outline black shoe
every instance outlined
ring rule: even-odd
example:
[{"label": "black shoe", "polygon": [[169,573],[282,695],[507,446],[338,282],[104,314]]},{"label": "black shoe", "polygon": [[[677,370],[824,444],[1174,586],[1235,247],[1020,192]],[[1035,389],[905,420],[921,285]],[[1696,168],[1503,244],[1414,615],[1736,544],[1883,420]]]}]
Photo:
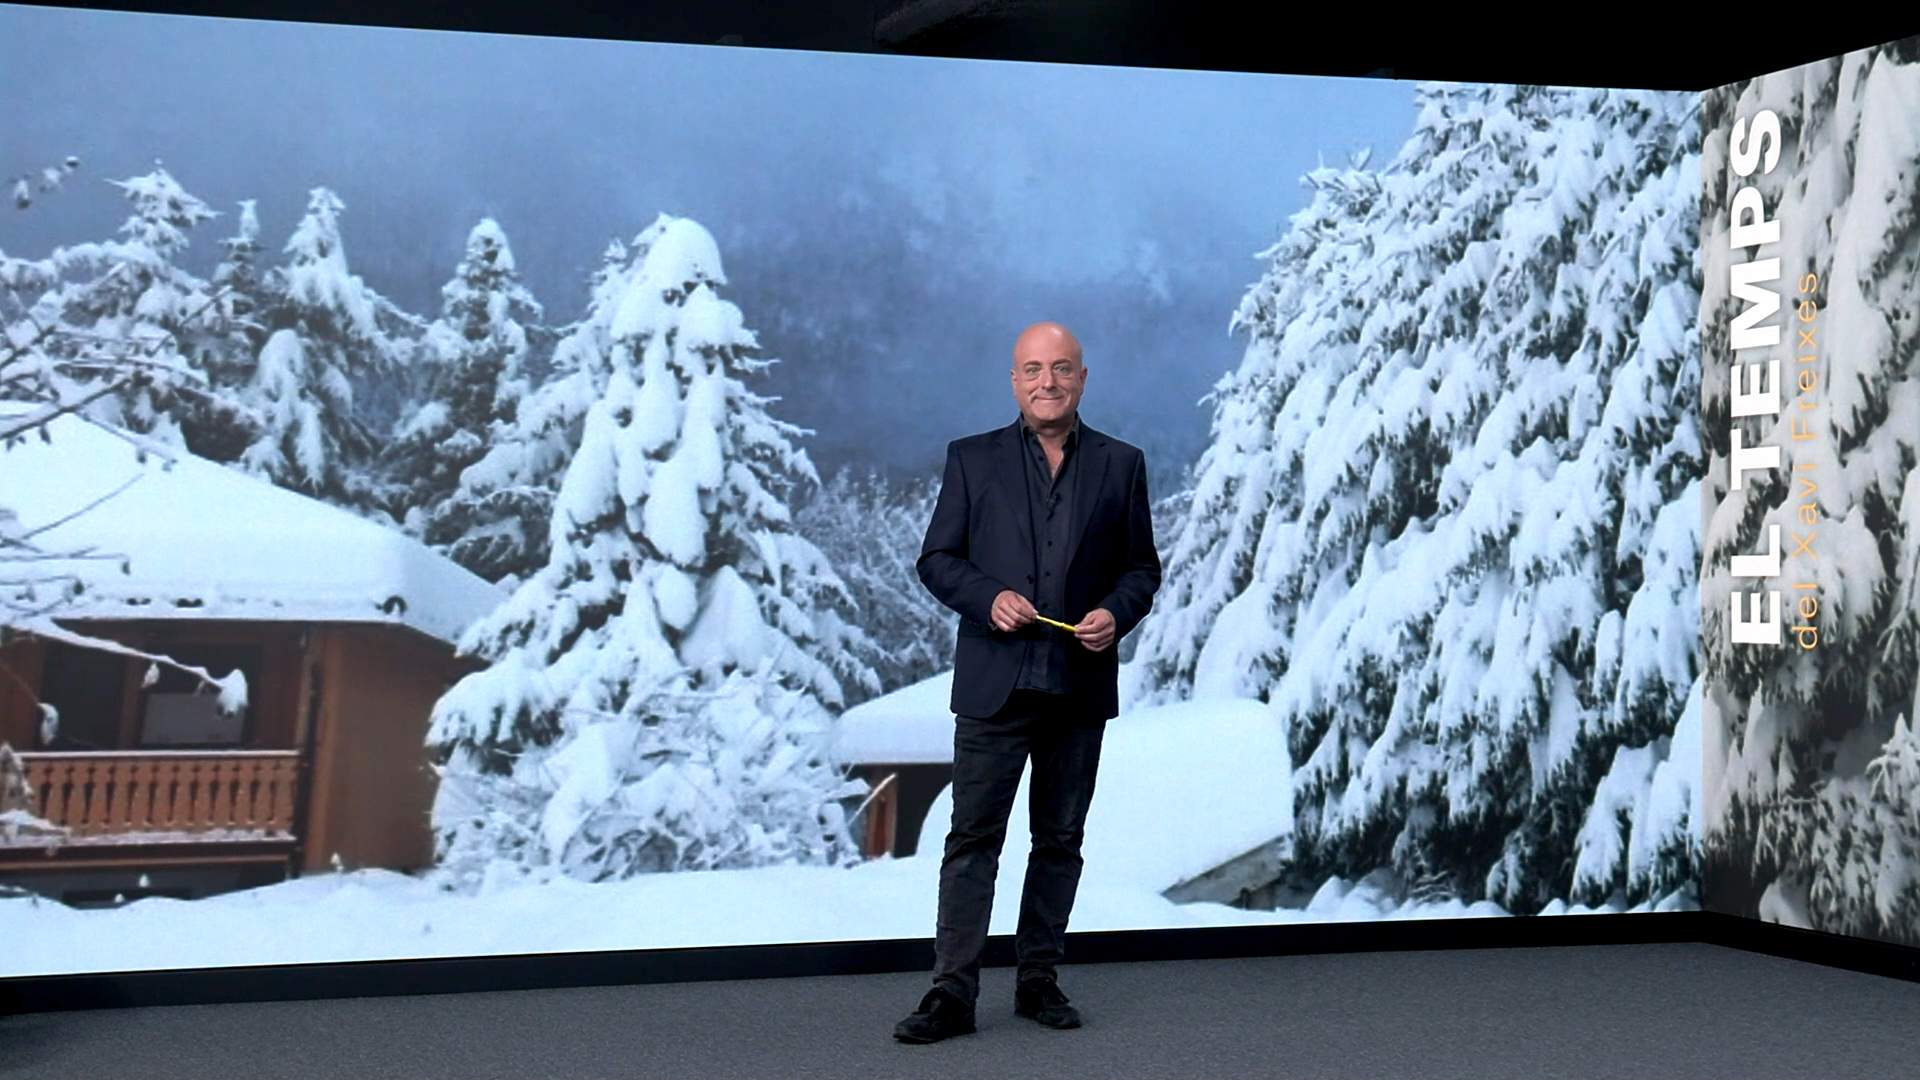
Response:
[{"label": "black shoe", "polygon": [[936,987],[927,992],[915,1011],[897,1024],[893,1036],[900,1041],[912,1043],[929,1043],[953,1036],[975,1032],[975,1009],[944,988]]},{"label": "black shoe", "polygon": [[1055,980],[1048,978],[1037,978],[1019,982],[1015,996],[1015,1011],[1017,1015],[1028,1017],[1045,1026],[1059,1030],[1081,1027],[1081,1019],[1077,1010],[1068,1003],[1068,998],[1059,988]]}]

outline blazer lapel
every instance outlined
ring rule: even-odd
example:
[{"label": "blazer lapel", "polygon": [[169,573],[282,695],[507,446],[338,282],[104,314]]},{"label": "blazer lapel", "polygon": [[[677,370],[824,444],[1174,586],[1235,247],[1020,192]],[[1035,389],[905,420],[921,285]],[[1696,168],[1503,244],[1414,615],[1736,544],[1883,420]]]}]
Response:
[{"label": "blazer lapel", "polygon": [[998,487],[1007,509],[1019,532],[1024,551],[1030,560],[1033,546],[1026,482],[1026,470],[1032,468],[1025,459],[1027,452],[1020,435],[1018,419],[1000,432],[1001,469]]},{"label": "blazer lapel", "polygon": [[1074,483],[1074,502],[1067,541],[1068,567],[1073,564],[1094,509],[1098,504],[1109,456],[1106,437],[1088,426],[1082,418],[1080,425],[1077,468],[1080,472]]}]

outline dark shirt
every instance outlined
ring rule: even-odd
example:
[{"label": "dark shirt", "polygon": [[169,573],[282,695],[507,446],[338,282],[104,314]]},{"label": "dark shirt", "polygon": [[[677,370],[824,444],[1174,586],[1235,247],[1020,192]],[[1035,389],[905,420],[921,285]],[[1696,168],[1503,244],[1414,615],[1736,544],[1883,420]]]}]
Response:
[{"label": "dark shirt", "polygon": [[[1069,528],[1072,515],[1080,425],[1076,415],[1066,437],[1060,469],[1056,475],[1047,461],[1045,448],[1021,415],[1019,428],[1032,468],[1025,470],[1036,573],[1032,601],[1039,614],[1070,624],[1080,613],[1065,612],[1065,581],[1068,559]],[[1075,643],[1071,632],[1036,622],[1028,630],[1037,632],[1030,638],[1016,686],[1056,693],[1065,692],[1064,671],[1068,648]]]}]

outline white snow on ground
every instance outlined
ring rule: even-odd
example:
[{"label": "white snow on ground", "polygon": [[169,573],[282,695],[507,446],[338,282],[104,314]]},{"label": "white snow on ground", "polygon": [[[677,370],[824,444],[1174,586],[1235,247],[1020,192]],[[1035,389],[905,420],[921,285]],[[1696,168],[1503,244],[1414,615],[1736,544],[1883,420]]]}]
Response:
[{"label": "white snow on ground", "polygon": [[[65,553],[89,550],[111,558],[64,560],[39,567],[47,574],[72,571],[87,591],[61,614],[72,618],[213,619],[381,622],[402,624],[449,642],[470,622],[499,604],[506,593],[409,537],[297,493],[176,449],[157,447],[141,456],[138,437],[124,438],[68,414],[48,424],[49,441],[28,437],[0,450],[0,505],[13,509],[28,532],[87,510],[33,537],[44,550]],[[25,413],[36,406],[0,402],[0,417]]]},{"label": "white snow on ground", "polygon": [[[147,898],[113,909],[80,910],[33,898],[0,900],[0,975],[260,965],[398,958],[932,937],[938,878],[938,844],[929,850],[923,837],[922,855],[845,867],[791,866],[651,875],[599,885],[564,879],[468,896],[445,893],[421,879],[378,869],[321,875],[195,901]],[[1110,720],[1084,850],[1087,861],[1071,924],[1079,931],[1503,914],[1493,903],[1396,904],[1375,882],[1328,881],[1305,910],[1245,911],[1213,903],[1175,904],[1159,895],[1166,886],[1290,829],[1285,746],[1257,702],[1212,702],[1146,709]],[[1027,840],[1024,793],[1010,821],[991,921],[992,933],[1015,930]],[[950,803],[943,794],[925,835],[942,832]]]},{"label": "white snow on ground", "polygon": [[[0,951],[0,976],[507,954],[932,937],[938,874],[938,857],[918,856],[840,869],[796,866],[651,875],[615,883],[593,884],[564,880],[473,897],[449,895],[420,880],[384,870],[326,874],[196,901],[144,898],[118,909],[80,910],[33,898],[0,900],[7,947]],[[1500,915],[1492,903],[1395,904],[1371,885],[1330,881],[1306,910],[1246,911],[1213,903],[1175,904],[1145,889],[1115,884],[1089,872],[1078,894],[1070,929],[1081,931]],[[1017,923],[1020,858],[1004,864],[989,929],[1011,935]],[[1554,907],[1550,914],[1610,910]]]}]

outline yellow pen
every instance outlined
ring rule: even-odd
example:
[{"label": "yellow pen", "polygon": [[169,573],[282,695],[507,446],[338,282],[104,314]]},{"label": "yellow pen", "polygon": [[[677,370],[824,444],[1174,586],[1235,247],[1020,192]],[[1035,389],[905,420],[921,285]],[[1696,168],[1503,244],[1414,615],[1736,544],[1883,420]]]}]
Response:
[{"label": "yellow pen", "polygon": [[1034,618],[1038,621],[1069,631],[1077,632],[1077,626],[1051,619],[1036,613]]}]

